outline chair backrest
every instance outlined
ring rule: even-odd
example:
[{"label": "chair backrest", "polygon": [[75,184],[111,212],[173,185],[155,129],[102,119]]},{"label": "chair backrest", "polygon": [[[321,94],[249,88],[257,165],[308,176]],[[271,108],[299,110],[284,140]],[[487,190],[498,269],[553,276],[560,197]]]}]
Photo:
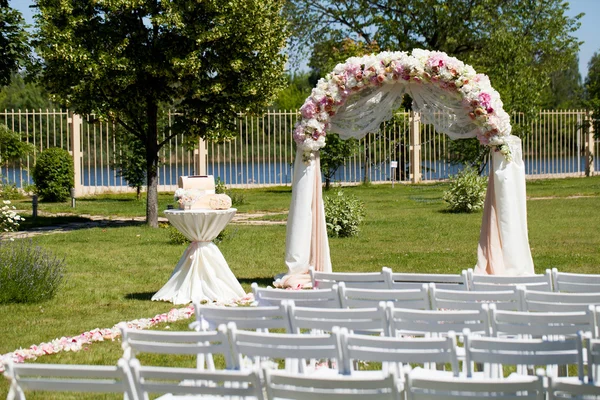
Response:
[{"label": "chair backrest", "polygon": [[482,364],[485,376],[489,378],[504,378],[503,366],[511,365],[517,367],[517,373],[527,376],[528,366],[544,366],[552,368],[552,372],[557,372],[559,366],[566,366],[573,365],[577,367],[579,378],[583,381],[583,341],[581,335],[556,340],[538,339],[484,337],[471,335],[468,331],[463,333],[464,338],[465,360],[467,377],[473,377],[475,364]]},{"label": "chair backrest", "polygon": [[308,307],[331,308],[340,308],[341,306],[338,293],[332,288],[324,289],[302,290],[286,290],[270,288],[259,288],[255,282],[251,285],[255,300],[259,307],[270,306],[279,306],[283,300],[292,300],[299,306]]},{"label": "chair backrest", "polygon": [[342,359],[342,354],[337,329],[328,334],[271,334],[267,333],[237,330],[234,323],[230,323],[227,328],[234,357],[236,369],[247,368],[245,360],[250,360],[254,366],[259,367],[267,361],[275,364],[285,359],[285,368],[288,372],[303,373],[313,371],[321,364],[340,366]]},{"label": "chair backrest", "polygon": [[586,342],[588,369],[588,382],[600,382],[600,339],[592,338],[588,336]]},{"label": "chair backrest", "polygon": [[277,306],[255,307],[218,307],[198,304],[194,303],[196,318],[196,322],[189,326],[198,330],[206,330],[210,329],[214,330],[220,325],[226,325],[230,322],[235,322],[238,329],[243,329],[264,331],[268,331],[272,329],[281,329],[290,332],[290,326],[285,305],[281,304]]},{"label": "chair backrest", "polygon": [[591,292],[600,293],[600,274],[583,274],[559,272],[556,268],[552,268],[552,276],[554,291],[559,292],[571,292],[575,293],[580,292]]},{"label": "chair backrest", "polygon": [[337,375],[333,376],[305,375],[291,374],[281,371],[266,369],[265,374],[265,382],[267,399],[272,400],[324,400],[349,400],[353,399],[386,400],[401,400],[401,392],[394,374],[365,377],[359,376],[349,376]]},{"label": "chair backrest", "polygon": [[[206,396],[212,399],[224,398],[223,400],[234,398],[239,399],[264,399],[259,371],[251,370],[234,371],[230,370],[202,371],[191,368],[169,368],[149,366],[141,366],[138,359],[132,359],[130,365],[139,400],[148,400],[151,393],[162,394],[170,393],[174,395],[194,395],[198,398],[205,398],[199,396]],[[174,396],[169,396],[174,399],[180,397]],[[191,398],[186,396],[180,398]]]},{"label": "chair backrest", "polygon": [[468,290],[467,270],[463,270],[460,274],[438,274],[416,273],[391,273],[391,289],[406,289],[413,288],[418,289],[424,284],[434,283],[438,289],[457,290]]},{"label": "chair backrest", "polygon": [[226,368],[233,368],[233,361],[228,338],[223,326],[214,331],[153,331],[129,329],[124,325],[120,325],[122,339],[123,357],[128,360],[134,358],[136,354],[143,353],[187,355],[197,355],[197,369],[215,369],[212,355],[219,354],[224,356]]},{"label": "chair backrest", "polygon": [[312,285],[314,289],[328,289],[341,282],[345,283],[347,288],[380,289],[390,289],[391,277],[391,271],[389,268],[383,267],[381,272],[358,273],[344,272],[326,272],[314,271],[314,269],[309,269],[309,273],[311,277]]},{"label": "chair backrest", "polygon": [[556,312],[569,311],[586,311],[590,305],[600,305],[600,293],[581,293],[547,292],[539,292],[519,287],[519,292],[521,299],[522,311]]},{"label": "chair backrest", "polygon": [[488,313],[490,323],[488,332],[488,336],[503,337],[526,337],[539,338],[544,337],[551,338],[563,336],[576,336],[580,331],[592,335],[596,334],[595,318],[593,310],[569,312],[523,312],[499,310],[495,308],[494,304],[482,305]]},{"label": "chair backrest", "polygon": [[344,308],[371,307],[378,307],[379,302],[392,302],[395,306],[400,308],[421,309],[431,309],[429,293],[427,285],[422,285],[419,288],[394,290],[395,289],[369,289],[347,288],[344,282],[340,282],[338,285],[334,285],[338,293],[341,305]]},{"label": "chair backrest", "polygon": [[594,383],[584,382],[570,378],[559,378],[552,376],[548,376],[547,400],[567,400],[571,399],[575,400],[586,399],[596,399],[600,398],[600,386]]},{"label": "chair backrest", "polygon": [[483,334],[487,331],[488,325],[487,316],[486,312],[481,309],[477,310],[420,310],[398,309],[389,304],[387,308],[390,325],[390,336],[404,336],[408,335],[423,336],[446,336],[451,330],[457,333],[462,333],[464,329],[469,329],[473,332],[477,332]]},{"label": "chair backrest", "polygon": [[134,387],[134,382],[126,360],[120,359],[116,366],[82,365],[50,364],[17,364],[10,361],[6,364],[5,376],[10,380],[10,387],[7,399],[25,400],[25,391],[48,391],[71,392],[106,393],[121,393],[126,394],[129,400],[136,400],[137,396]]},{"label": "chair backrest", "polygon": [[405,372],[405,392],[407,400],[433,400],[437,399],[444,400],[458,399],[481,400],[499,399],[522,400],[545,400],[545,395],[543,375],[533,376],[516,376],[510,379],[502,379],[453,377],[444,375],[423,373],[417,370]]},{"label": "chair backrest", "polygon": [[521,276],[510,276],[488,275],[474,274],[473,269],[468,269],[467,274],[469,289],[475,291],[480,291],[505,290],[508,288],[515,288],[517,285],[526,287],[533,290],[540,291],[553,291],[551,271],[547,269],[544,274],[529,275]]},{"label": "chair backrest", "polygon": [[439,289],[436,284],[431,284],[429,290],[431,299],[432,309],[436,310],[441,309],[470,310],[480,310],[482,305],[486,303],[494,303],[498,309],[519,311],[521,308],[520,302],[521,300],[516,288],[508,288],[504,290],[492,291],[477,291],[449,290]]},{"label": "chair backrest", "polygon": [[435,363],[450,364],[453,373],[458,377],[459,367],[456,349],[456,336],[452,333],[442,338],[402,338],[352,334],[343,328],[340,333],[340,341],[343,354],[342,374],[352,374],[356,362],[373,362],[382,363],[382,369],[384,373],[391,371],[397,374],[401,374],[405,365],[419,364],[426,368],[436,368]]},{"label": "chair backrest", "polygon": [[301,307],[297,307],[291,301],[288,305],[288,312],[292,330],[293,333],[301,333],[304,331],[331,332],[334,327],[346,328],[350,331],[358,333],[389,335],[389,324],[387,318],[386,307],[383,302],[375,308],[333,309],[322,309]]}]

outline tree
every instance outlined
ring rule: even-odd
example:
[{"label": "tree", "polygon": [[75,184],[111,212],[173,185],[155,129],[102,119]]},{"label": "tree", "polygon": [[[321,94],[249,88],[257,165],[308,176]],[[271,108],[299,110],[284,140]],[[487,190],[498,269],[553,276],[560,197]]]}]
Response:
[{"label": "tree", "polygon": [[600,53],[595,52],[588,64],[588,74],[586,78],[585,83],[586,107],[592,110],[591,116],[592,118],[592,122],[596,138],[600,138]]},{"label": "tree", "polygon": [[119,134],[120,139],[119,142],[120,146],[119,153],[116,160],[116,167],[118,175],[127,181],[129,187],[136,189],[136,199],[141,200],[141,191],[146,181],[146,154],[144,145],[136,136],[126,131]]},{"label": "tree", "polygon": [[[113,121],[139,140],[145,151],[147,183],[147,224],[157,227],[158,209],[157,193],[159,150],[175,136],[181,133],[191,141],[199,136],[211,140],[225,139],[236,135],[234,121],[239,112],[258,111],[271,103],[274,93],[284,85],[283,69],[285,62],[286,23],[281,14],[283,0],[206,1],[186,0],[171,1],[149,0],[33,0],[40,11],[37,20],[36,47],[41,59],[41,82],[63,104],[79,113],[90,114]],[[176,110],[170,130],[159,125],[159,112],[162,108]]]},{"label": "tree", "polygon": [[553,72],[550,76],[550,84],[547,91],[546,98],[542,107],[545,109],[573,109],[582,107],[583,103],[584,92],[581,77],[579,70],[579,62],[578,57],[573,57],[566,69]]},{"label": "tree", "polygon": [[309,81],[309,73],[298,73],[296,74],[287,74],[287,86],[279,92],[278,96],[273,106],[277,109],[286,110],[290,110],[299,109],[310,94],[313,86]]},{"label": "tree", "polygon": [[561,0],[465,0],[457,1],[435,0],[362,0],[341,2],[290,0],[286,8],[286,14],[293,27],[293,39],[291,47],[305,54],[315,43],[324,42],[330,38],[349,37],[369,45],[377,44],[382,50],[395,51],[409,51],[415,48],[443,51],[472,65],[479,72],[488,74],[494,86],[500,93],[507,110],[532,111],[541,104],[540,94],[550,82],[550,73],[565,69],[578,50],[579,42],[571,35],[579,26],[581,15],[571,18],[565,15],[568,5]]},{"label": "tree", "polygon": [[[579,42],[571,35],[579,26],[580,15],[570,18],[565,13],[569,5],[561,0],[461,0],[456,1],[438,0],[362,0],[333,2],[326,0],[307,2],[300,0],[289,0],[285,10],[292,26],[293,38],[291,46],[297,53],[306,53],[317,43],[325,43],[329,40],[341,37],[350,37],[366,46],[376,45],[384,51],[410,51],[415,48],[443,51],[473,66],[477,72],[488,74],[494,87],[500,94],[506,110],[523,112],[531,118],[536,116],[551,83],[552,74],[567,68],[578,52]],[[481,154],[469,150],[474,146],[464,141],[453,142],[455,155],[463,154],[471,164],[477,164],[476,159]]]},{"label": "tree", "polygon": [[0,0],[0,87],[10,84],[11,74],[17,72],[27,59],[30,51],[28,41],[28,36],[25,30],[25,22],[20,12],[8,6],[8,0]]},{"label": "tree", "polygon": [[8,109],[21,110],[25,110],[55,108],[55,106],[50,99],[50,97],[40,85],[34,82],[26,81],[23,73],[16,73],[12,75],[10,84],[0,90],[0,110]]}]

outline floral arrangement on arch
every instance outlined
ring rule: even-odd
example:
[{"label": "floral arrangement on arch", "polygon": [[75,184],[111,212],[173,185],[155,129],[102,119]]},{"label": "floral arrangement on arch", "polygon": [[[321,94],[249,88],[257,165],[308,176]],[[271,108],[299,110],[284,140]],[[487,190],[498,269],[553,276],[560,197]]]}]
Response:
[{"label": "floral arrangement on arch", "polygon": [[332,118],[351,95],[369,87],[405,83],[436,85],[461,103],[465,112],[478,128],[477,136],[481,144],[489,146],[502,153],[508,161],[511,161],[510,149],[505,139],[510,133],[509,115],[503,110],[498,92],[492,88],[488,77],[483,74],[477,74],[472,67],[442,52],[415,49],[410,55],[405,52],[385,52],[374,55],[349,58],[345,63],[337,65],[332,72],[320,80],[300,110],[301,118],[295,125],[293,137],[299,149],[303,150],[303,159],[308,164],[314,157],[314,152],[325,146],[325,137]]}]

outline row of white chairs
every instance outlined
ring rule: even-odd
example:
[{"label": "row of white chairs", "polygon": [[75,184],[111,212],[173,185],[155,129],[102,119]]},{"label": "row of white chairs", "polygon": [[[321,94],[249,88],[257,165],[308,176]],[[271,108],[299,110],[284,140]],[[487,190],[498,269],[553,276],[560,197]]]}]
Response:
[{"label": "row of white chairs", "polygon": [[253,282],[252,287],[256,305],[261,306],[275,306],[286,300],[291,300],[302,307],[334,308],[376,307],[380,301],[392,301],[396,307],[404,308],[429,310],[450,309],[479,309],[482,303],[494,303],[498,309],[518,311],[580,311],[585,310],[591,305],[600,304],[600,293],[569,293],[540,291],[534,290],[527,286],[507,287],[503,290],[481,291],[469,291],[440,289],[436,283],[423,284],[412,289],[393,289],[351,288],[347,287],[345,282],[340,282],[327,289],[303,290],[285,290],[270,288],[261,288]]},{"label": "row of white chairs", "polygon": [[538,291],[571,292],[575,293],[588,292],[600,293],[600,274],[583,274],[559,272],[556,268],[546,270],[544,274],[537,274],[525,276],[504,276],[475,274],[473,269],[464,270],[459,274],[396,273],[387,267],[383,267],[381,272],[363,273],[337,272],[321,272],[309,269],[313,289],[327,289],[340,282],[345,282],[347,287],[389,289],[400,289],[417,288],[424,283],[435,283],[439,289],[464,290],[502,290],[508,286],[523,285]]},{"label": "row of white chairs", "polygon": [[593,337],[598,337],[600,316],[600,307],[589,306],[585,311],[563,312],[531,312],[500,310],[493,304],[480,304],[479,309],[451,310],[420,310],[399,308],[392,302],[380,302],[377,307],[361,308],[331,308],[299,307],[292,301],[283,301],[279,306],[227,308],[195,304],[196,321],[190,324],[190,329],[201,330],[216,330],[218,326],[234,322],[240,329],[265,331],[276,330],[289,333],[300,333],[310,331],[330,331],[336,326],[355,332],[388,336],[417,335],[443,335],[449,331],[461,332],[466,329],[481,335],[500,337],[504,336],[527,335],[532,337],[553,336],[572,336],[581,331]]},{"label": "row of white chairs", "polygon": [[[124,393],[127,400],[147,400],[151,394],[166,394],[160,399],[199,399],[209,395],[211,399],[284,399],[309,400],[326,398],[331,399],[425,399],[544,399],[547,393],[549,399],[568,398],[585,398],[576,396],[600,396],[600,387],[592,382],[574,378],[549,378],[545,385],[543,371],[537,371],[536,376],[514,375],[508,378],[462,376],[434,370],[404,368],[400,380],[394,369],[373,373],[343,375],[322,373],[308,374],[265,368],[261,371],[257,366],[238,370],[203,370],[196,368],[181,368],[154,366],[142,366],[137,358],[127,360],[123,358],[114,366],[39,364],[8,364],[5,374],[10,381],[9,399],[25,400],[27,392],[36,390],[70,392]],[[547,357],[543,355],[536,361],[546,361]],[[380,354],[394,353],[393,349]],[[420,353],[413,349],[412,355]]]}]

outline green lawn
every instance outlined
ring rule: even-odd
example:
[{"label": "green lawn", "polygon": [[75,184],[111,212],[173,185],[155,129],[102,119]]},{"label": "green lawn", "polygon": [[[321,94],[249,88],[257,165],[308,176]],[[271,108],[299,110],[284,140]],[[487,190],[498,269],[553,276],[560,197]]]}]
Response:
[{"label": "green lawn", "polygon": [[[112,327],[116,322],[154,316],[173,308],[173,304],[149,301],[150,297],[166,282],[185,246],[169,244],[167,229],[151,229],[144,226],[83,229],[69,233],[35,237],[34,242],[66,259],[67,281],[53,300],[38,304],[20,304],[0,305],[0,354],[63,336],[73,336],[92,329]],[[366,208],[366,219],[359,237],[347,239],[329,239],[334,271],[376,271],[387,265],[395,271],[456,273],[475,265],[481,213],[468,215],[447,213],[441,199],[447,183],[422,185],[380,185],[349,187],[343,190],[363,200]],[[538,181],[528,182],[528,218],[530,243],[537,273],[553,267],[569,272],[600,273],[600,177]],[[255,281],[262,285],[270,285],[273,276],[284,271],[285,225],[229,225],[229,235],[218,245],[234,273],[246,291],[250,291],[250,284]],[[129,195],[106,195],[88,199],[78,199],[76,212],[82,214],[103,214],[127,216],[144,215],[144,204]],[[83,351],[40,357],[39,362],[114,364],[121,354],[120,342],[93,343]],[[239,206],[240,212],[266,211],[282,213],[289,207],[292,192],[289,187],[239,191],[245,198],[246,204]],[[42,204],[39,209],[55,212],[71,211],[67,204]],[[170,329],[187,329],[187,321],[169,324]],[[171,202],[171,195],[161,195],[161,209]],[[0,397],[6,396],[7,383],[3,379],[0,384]],[[41,394],[30,398],[66,398]],[[190,359],[179,359],[177,363],[192,365]],[[162,362],[159,357],[149,357],[147,362]],[[90,397],[84,398],[119,398],[119,396]]]}]

